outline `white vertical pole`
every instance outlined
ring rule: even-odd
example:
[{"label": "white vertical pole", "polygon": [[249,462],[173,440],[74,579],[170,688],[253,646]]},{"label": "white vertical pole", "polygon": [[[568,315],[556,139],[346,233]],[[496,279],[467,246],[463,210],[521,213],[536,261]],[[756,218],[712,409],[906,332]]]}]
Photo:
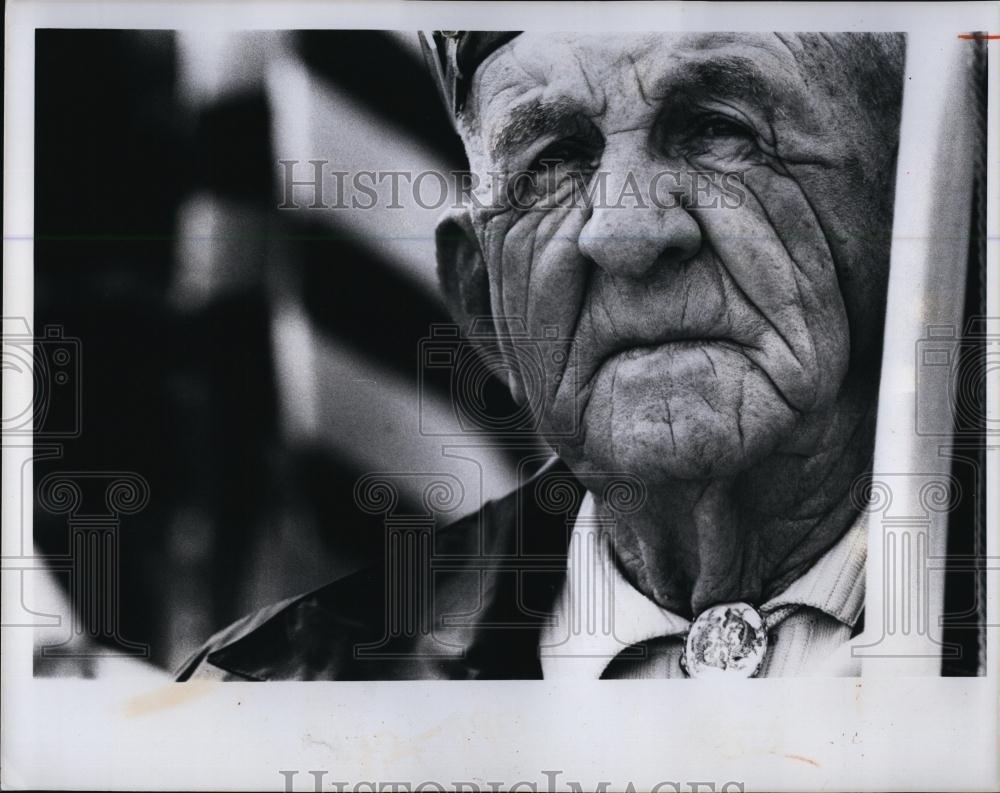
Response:
[{"label": "white vertical pole", "polygon": [[870,509],[865,632],[853,649],[865,676],[940,675],[944,579],[940,571],[928,576],[928,560],[945,556],[949,502],[953,499],[949,454],[951,447],[950,375],[962,329],[975,141],[970,72],[974,43],[950,32],[909,34],[897,173],[890,275]]}]

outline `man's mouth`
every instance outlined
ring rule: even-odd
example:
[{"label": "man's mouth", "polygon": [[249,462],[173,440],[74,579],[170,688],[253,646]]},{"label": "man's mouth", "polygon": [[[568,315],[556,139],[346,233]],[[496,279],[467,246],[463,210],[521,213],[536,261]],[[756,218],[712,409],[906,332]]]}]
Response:
[{"label": "man's mouth", "polygon": [[732,340],[722,337],[692,336],[693,337],[673,338],[658,342],[627,347],[614,353],[610,357],[621,353],[626,359],[632,360],[640,358],[650,354],[668,349],[681,350],[687,348],[699,348],[709,344],[734,346]]},{"label": "man's mouth", "polygon": [[627,340],[613,346],[605,358],[605,361],[621,356],[627,360],[635,360],[651,354],[662,352],[678,352],[688,349],[701,349],[708,345],[728,347],[734,349],[740,346],[731,336],[699,330],[698,332],[684,331],[669,331],[652,339],[635,339]]}]

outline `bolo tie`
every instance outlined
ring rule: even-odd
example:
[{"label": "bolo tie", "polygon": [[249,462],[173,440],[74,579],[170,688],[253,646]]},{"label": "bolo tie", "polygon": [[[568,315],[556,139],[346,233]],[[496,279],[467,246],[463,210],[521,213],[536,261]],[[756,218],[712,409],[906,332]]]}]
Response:
[{"label": "bolo tie", "polygon": [[693,621],[686,635],[680,661],[682,670],[691,678],[705,678],[723,676],[749,678],[754,676],[760,671],[768,646],[768,623],[759,611],[743,601],[716,605],[705,610]]}]

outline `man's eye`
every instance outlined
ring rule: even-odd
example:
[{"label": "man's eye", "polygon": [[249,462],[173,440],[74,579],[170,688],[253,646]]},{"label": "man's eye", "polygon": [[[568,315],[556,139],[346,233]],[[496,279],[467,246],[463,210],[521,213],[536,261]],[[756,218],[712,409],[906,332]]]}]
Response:
[{"label": "man's eye", "polygon": [[572,139],[564,139],[549,145],[534,158],[531,163],[514,182],[516,189],[515,199],[522,207],[540,200],[569,194],[588,182],[599,163],[601,153],[587,143]]},{"label": "man's eye", "polygon": [[560,167],[571,167],[576,166],[582,168],[591,166],[595,155],[585,145],[572,141],[560,141],[545,148],[533,161],[528,170],[538,172],[549,170]]},{"label": "man's eye", "polygon": [[742,125],[729,119],[717,117],[713,117],[705,120],[699,125],[699,131],[702,136],[708,138],[734,138],[738,137],[747,138],[751,138],[752,136],[749,130]]},{"label": "man's eye", "polygon": [[707,167],[714,167],[714,163],[726,163],[731,164],[748,161],[754,158],[759,152],[757,135],[750,127],[729,117],[716,114],[711,114],[692,119],[679,130],[671,148],[678,153],[701,160]]}]

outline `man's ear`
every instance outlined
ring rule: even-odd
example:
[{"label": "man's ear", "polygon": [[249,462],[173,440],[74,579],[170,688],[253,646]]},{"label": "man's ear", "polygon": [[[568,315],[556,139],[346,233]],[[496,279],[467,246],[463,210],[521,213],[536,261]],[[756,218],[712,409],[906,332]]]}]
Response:
[{"label": "man's ear", "polygon": [[[517,403],[523,402],[523,390],[514,374],[515,369],[507,360],[497,333],[496,319],[492,315],[488,272],[483,254],[467,211],[451,209],[440,220],[436,229],[436,245],[438,276],[447,306],[462,335],[472,341],[480,360],[501,382],[505,383]],[[481,399],[481,394],[476,394],[475,399]],[[482,388],[478,382],[473,387]]]},{"label": "man's ear", "polygon": [[488,274],[483,254],[473,228],[468,211],[464,209],[450,209],[438,222],[435,234],[438,277],[447,307],[464,334],[469,333],[473,318],[491,316],[491,309]]}]

